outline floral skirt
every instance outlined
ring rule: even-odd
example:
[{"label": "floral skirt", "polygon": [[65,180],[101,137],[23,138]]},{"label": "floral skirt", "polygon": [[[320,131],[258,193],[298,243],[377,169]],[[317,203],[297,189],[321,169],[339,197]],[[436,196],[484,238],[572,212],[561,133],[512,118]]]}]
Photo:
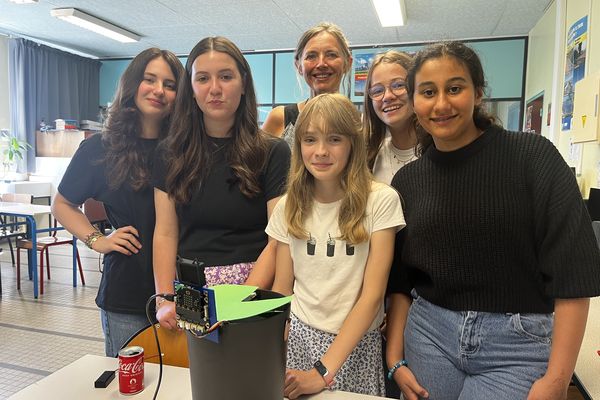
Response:
[{"label": "floral skirt", "polygon": [[[378,396],[385,396],[384,374],[382,362],[382,347],[381,334],[377,329],[366,333],[334,377],[335,384],[332,389],[362,394]],[[313,364],[323,356],[334,340],[336,335],[316,329],[300,321],[292,312],[288,339],[287,364],[287,369],[308,370],[313,369]]]},{"label": "floral skirt", "polygon": [[243,284],[247,279],[254,266],[254,262],[249,263],[243,263],[221,266],[204,267],[204,273],[207,287],[224,284]]}]

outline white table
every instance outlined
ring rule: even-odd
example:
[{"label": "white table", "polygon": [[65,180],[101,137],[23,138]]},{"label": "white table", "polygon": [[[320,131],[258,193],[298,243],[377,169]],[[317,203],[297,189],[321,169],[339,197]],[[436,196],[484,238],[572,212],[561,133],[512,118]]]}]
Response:
[{"label": "white table", "polygon": [[[8,202],[0,202],[0,214],[8,216],[21,217],[25,218],[28,226],[28,231],[31,235],[32,249],[28,251],[29,257],[29,267],[33,280],[33,288],[34,298],[38,298],[38,282],[37,259],[37,234],[56,230],[56,228],[41,229],[37,229],[36,216],[51,215],[51,207],[44,205],[27,204]],[[77,270],[76,257],[77,253],[76,238],[73,236],[73,286],[77,287]]]},{"label": "white table", "polygon": [[591,399],[600,399],[600,355],[597,353],[600,349],[600,297],[596,297],[591,299],[588,319],[584,338],[581,347],[575,369],[575,376],[579,389],[587,395]]},{"label": "white table", "polygon": [[35,197],[46,197],[50,198],[52,195],[52,183],[49,181],[13,181],[11,182],[0,182],[0,193],[20,193],[29,194]]},{"label": "white table", "polygon": [[[78,400],[84,399],[89,400],[122,399],[126,398],[135,399],[152,399],[156,386],[159,368],[157,364],[145,363],[145,388],[141,393],[131,396],[120,395],[118,391],[118,374],[107,388],[100,389],[94,388],[94,382],[104,370],[118,369],[118,359],[91,355],[86,355],[81,358],[10,397],[9,400],[36,400],[45,399]],[[164,365],[161,385],[157,399],[192,400],[189,369]],[[375,400],[384,398],[336,391],[335,392],[325,391],[315,395],[301,397],[305,400]]]}]

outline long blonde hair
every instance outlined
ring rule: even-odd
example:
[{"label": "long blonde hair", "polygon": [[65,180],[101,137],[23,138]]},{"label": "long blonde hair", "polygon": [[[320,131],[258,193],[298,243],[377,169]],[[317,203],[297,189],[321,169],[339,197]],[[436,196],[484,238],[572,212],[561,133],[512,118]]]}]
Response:
[{"label": "long blonde hair", "polygon": [[285,217],[290,235],[302,239],[308,238],[309,234],[304,227],[304,223],[312,211],[315,185],[314,178],[305,167],[302,157],[301,144],[311,124],[320,123],[326,131],[339,133],[349,138],[351,145],[350,153],[347,164],[341,176],[341,184],[344,194],[340,208],[338,222],[341,235],[340,239],[352,244],[356,244],[369,240],[369,235],[364,225],[367,201],[371,190],[372,176],[367,166],[365,137],[362,135],[360,114],[348,98],[338,93],[333,94],[321,94],[308,101],[298,118],[295,130],[294,146],[288,180],[287,198],[285,209]]}]

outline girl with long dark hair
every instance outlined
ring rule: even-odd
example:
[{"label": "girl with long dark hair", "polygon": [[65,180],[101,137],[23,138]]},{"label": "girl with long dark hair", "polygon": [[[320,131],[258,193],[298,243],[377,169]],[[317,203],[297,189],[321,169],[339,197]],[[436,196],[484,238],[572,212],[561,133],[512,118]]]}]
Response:
[{"label": "girl with long dark hair", "polygon": [[[155,150],[159,140],[165,137],[169,128],[178,80],[183,74],[182,64],[172,52],[151,48],[142,52],[133,59],[121,77],[102,132],[83,141],[73,158],[63,177],[52,205],[52,212],[63,226],[92,249],[105,255],[103,273],[96,302],[100,309],[105,339],[106,355],[113,357],[129,337],[148,324],[145,314],[145,302],[154,293],[152,263],[152,241],[155,215],[151,173]],[[106,237],[91,225],[79,207],[89,197],[104,203],[108,219],[115,230]]]},{"label": "girl with long dark hair", "polygon": [[392,300],[388,313],[387,338],[388,377],[396,380],[407,400],[428,396],[434,399],[564,399],[571,379],[585,327],[590,297],[600,295],[600,256],[589,216],[572,172],[554,145],[541,135],[504,131],[481,107],[486,82],[479,56],[470,47],[458,42],[445,42],[429,46],[418,53],[407,78],[408,92],[420,125],[417,131],[422,157],[397,171],[392,184],[402,195],[407,226],[400,237],[390,281]]},{"label": "girl with long dark hair", "polygon": [[[259,129],[257,121],[257,104],[250,67],[240,51],[230,40],[222,37],[209,37],[200,41],[190,53],[186,66],[186,72],[179,85],[171,129],[163,153],[157,158],[154,180],[157,221],[154,238],[154,268],[157,293],[172,293],[176,267],[176,255],[205,264],[202,270],[208,285],[224,283],[254,283],[262,287],[270,287],[274,274],[275,241],[268,242],[264,230],[271,212],[283,190],[289,165],[290,149],[282,140],[274,138]],[[158,300],[157,318],[164,327],[176,327],[174,302]]]}]

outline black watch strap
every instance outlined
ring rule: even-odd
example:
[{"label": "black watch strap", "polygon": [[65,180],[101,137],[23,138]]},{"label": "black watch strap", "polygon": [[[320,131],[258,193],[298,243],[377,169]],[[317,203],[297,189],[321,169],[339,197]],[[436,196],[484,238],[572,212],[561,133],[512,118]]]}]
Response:
[{"label": "black watch strap", "polygon": [[314,367],[322,377],[326,377],[329,373],[328,369],[325,366],[320,360],[318,360],[314,363]]}]

